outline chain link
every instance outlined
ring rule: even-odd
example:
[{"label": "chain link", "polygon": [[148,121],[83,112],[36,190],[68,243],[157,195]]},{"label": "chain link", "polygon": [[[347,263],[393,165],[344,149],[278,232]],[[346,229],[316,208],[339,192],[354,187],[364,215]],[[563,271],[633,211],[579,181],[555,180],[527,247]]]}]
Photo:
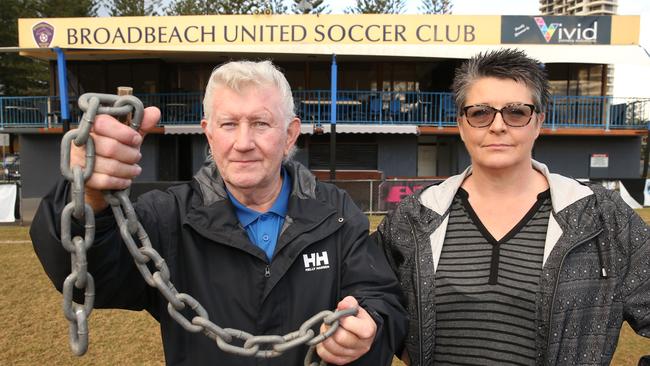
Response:
[{"label": "chain link", "polygon": [[[93,277],[87,270],[86,253],[95,239],[95,218],[92,208],[85,201],[85,182],[93,175],[95,160],[95,146],[90,131],[97,114],[107,114],[117,117],[133,113],[131,125],[135,130],[139,129],[144,113],[143,103],[135,96],[119,96],[106,94],[86,93],[79,98],[78,105],[84,113],[77,129],[65,133],[61,145],[61,173],[71,184],[71,202],[66,205],[61,215],[61,244],[71,255],[71,272],[63,283],[63,312],[69,323],[70,346],[74,355],[82,356],[88,349],[88,319],[93,309],[95,290]],[[339,327],[341,318],[358,313],[356,308],[334,312],[325,309],[304,322],[296,331],[283,335],[265,335],[255,336],[241,330],[220,327],[209,320],[208,313],[198,301],[188,294],[178,292],[171,281],[169,269],[161,255],[154,249],[146,232],[141,224],[129,199],[129,189],[103,192],[105,200],[111,207],[122,238],[145,282],[150,286],[158,289],[160,293],[168,302],[167,310],[172,318],[188,332],[197,333],[201,332],[214,341],[222,351],[243,356],[266,358],[276,357],[291,349],[304,345],[310,346],[303,362],[305,366],[325,365],[324,361],[314,362],[316,345],[331,336]],[[85,168],[70,165],[72,142],[78,147],[85,147]],[[72,217],[84,225],[84,237],[71,237],[72,227]],[[80,304],[73,302],[74,287],[84,291],[84,302]],[[330,326],[324,333],[318,334],[312,329],[321,324]],[[152,274],[149,266],[150,261],[156,269]],[[234,344],[236,339],[241,346]]]}]

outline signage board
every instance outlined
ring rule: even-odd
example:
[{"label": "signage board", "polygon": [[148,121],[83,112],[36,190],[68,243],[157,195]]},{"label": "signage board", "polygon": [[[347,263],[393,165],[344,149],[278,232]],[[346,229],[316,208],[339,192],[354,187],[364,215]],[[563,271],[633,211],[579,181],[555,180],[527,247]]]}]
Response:
[{"label": "signage board", "polygon": [[501,16],[501,44],[611,44],[612,20],[611,16]]},{"label": "signage board", "polygon": [[609,161],[608,154],[592,154],[590,158],[590,167],[593,168],[608,168],[608,163]]},{"label": "signage board", "polygon": [[10,142],[10,138],[9,134],[0,133],[0,146],[9,146]]}]

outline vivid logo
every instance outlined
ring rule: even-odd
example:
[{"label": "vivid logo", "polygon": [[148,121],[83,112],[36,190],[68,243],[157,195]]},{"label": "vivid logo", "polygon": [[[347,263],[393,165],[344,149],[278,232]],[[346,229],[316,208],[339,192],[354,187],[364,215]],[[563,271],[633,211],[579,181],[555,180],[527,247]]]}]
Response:
[{"label": "vivid logo", "polygon": [[577,23],[577,25],[568,27],[560,23],[551,23],[548,27],[542,17],[533,17],[536,23],[547,43],[550,42],[554,34],[557,33],[557,43],[593,43],[597,42],[598,30],[598,22],[594,21],[592,27],[587,27],[583,28],[581,23]]},{"label": "vivid logo", "polygon": [[546,42],[550,42],[550,41],[552,37],[555,32],[561,25],[560,23],[551,23],[548,27],[546,24],[543,18],[541,17],[534,17],[534,19],[539,29],[546,41]]}]

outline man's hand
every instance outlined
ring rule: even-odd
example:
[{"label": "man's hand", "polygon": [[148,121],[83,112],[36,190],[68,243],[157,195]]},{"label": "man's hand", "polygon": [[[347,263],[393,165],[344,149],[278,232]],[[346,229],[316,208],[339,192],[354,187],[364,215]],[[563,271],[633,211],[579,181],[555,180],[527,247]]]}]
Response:
[{"label": "man's hand", "polygon": [[[376,323],[366,310],[359,306],[357,300],[351,296],[346,296],[337,306],[337,310],[342,310],[354,307],[358,307],[358,312],[356,316],[351,316],[343,317],[340,321],[340,326],[331,337],[317,345],[317,353],[322,360],[332,364],[341,365],[349,363],[357,359],[369,351],[374,340],[377,328]],[[327,326],[321,325],[321,333],[326,330]]]},{"label": "man's hand", "polygon": [[[141,173],[141,169],[138,163],[141,157],[140,149],[144,136],[155,127],[160,118],[160,110],[154,106],[145,109],[140,131],[136,131],[109,115],[97,115],[90,134],[94,140],[96,153],[94,173],[85,184],[85,198],[96,213],[100,211],[109,205],[105,202],[101,190],[120,190],[129,187],[133,179]],[[85,147],[76,147],[73,142],[71,152],[71,166],[78,165],[85,167]]]}]

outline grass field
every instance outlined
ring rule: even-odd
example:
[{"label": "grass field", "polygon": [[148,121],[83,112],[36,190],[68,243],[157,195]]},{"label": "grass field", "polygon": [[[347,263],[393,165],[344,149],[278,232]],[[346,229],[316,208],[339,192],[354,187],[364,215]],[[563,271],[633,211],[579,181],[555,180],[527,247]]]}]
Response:
[{"label": "grass field", "polygon": [[[51,285],[32,249],[26,227],[12,226],[0,226],[0,257],[3,261],[0,270],[0,365],[164,365],[164,360],[157,323],[147,313],[112,310],[94,310],[89,320],[90,344],[88,353],[80,358],[73,356],[69,350],[67,337],[68,325],[62,314],[62,297]],[[626,324],[622,330],[617,352],[611,365],[636,365],[640,355],[650,354],[650,340],[636,335]],[[371,227],[375,228],[382,217],[370,217]],[[640,212],[650,222],[650,209]],[[394,366],[400,365],[400,361],[395,361]]]}]

